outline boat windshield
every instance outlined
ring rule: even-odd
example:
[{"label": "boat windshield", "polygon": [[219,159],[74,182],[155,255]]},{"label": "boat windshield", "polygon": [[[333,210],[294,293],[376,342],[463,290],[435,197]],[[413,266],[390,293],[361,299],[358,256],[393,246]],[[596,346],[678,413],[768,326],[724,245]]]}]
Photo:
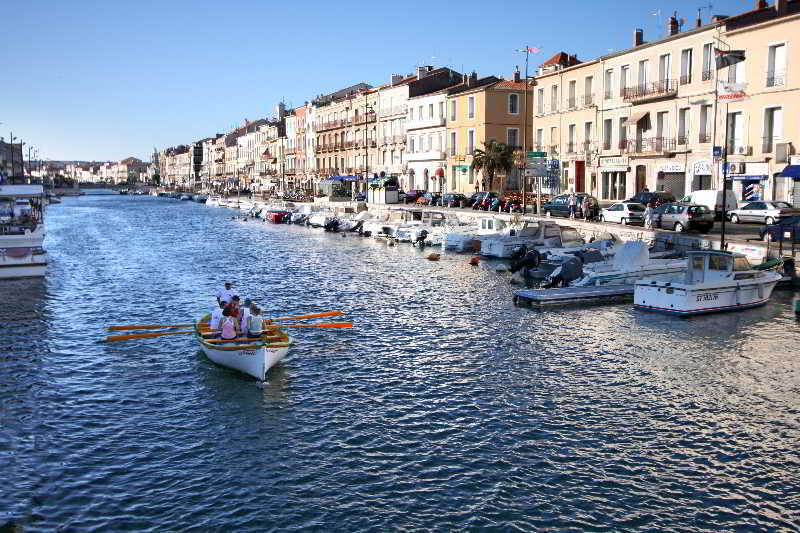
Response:
[{"label": "boat windshield", "polygon": [[734,257],[734,271],[744,271],[753,270],[751,265],[746,257]]}]

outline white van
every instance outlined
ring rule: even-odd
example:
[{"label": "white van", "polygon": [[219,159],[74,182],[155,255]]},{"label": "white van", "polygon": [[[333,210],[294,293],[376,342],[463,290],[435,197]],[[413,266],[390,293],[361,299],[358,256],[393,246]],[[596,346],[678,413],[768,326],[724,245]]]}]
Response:
[{"label": "white van", "polygon": [[[722,218],[723,210],[723,190],[695,190],[682,198],[681,202],[688,202],[706,206],[710,210],[715,213],[715,218],[719,220]],[[738,206],[733,190],[728,190],[725,196],[725,212],[738,208]]]}]

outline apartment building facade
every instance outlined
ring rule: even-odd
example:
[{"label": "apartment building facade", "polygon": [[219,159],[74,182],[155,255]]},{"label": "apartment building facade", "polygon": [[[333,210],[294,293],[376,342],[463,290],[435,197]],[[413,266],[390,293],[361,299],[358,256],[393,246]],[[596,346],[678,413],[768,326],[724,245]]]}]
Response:
[{"label": "apartment building facade", "polygon": [[[793,180],[775,177],[787,164],[798,139],[794,94],[796,81],[787,74],[793,55],[790,38],[797,33],[800,2],[779,2],[772,8],[759,1],[754,11],[731,17],[715,17],[712,22],[680,33],[677,19],[670,19],[668,37],[647,44],[641,30],[634,31],[633,48],[583,63],[574,62],[549,69],[546,63],[535,81],[534,147],[548,152],[561,168],[562,186],[570,190],[590,192],[606,203],[628,198],[645,188],[669,192],[679,198],[696,189],[722,188],[723,170],[720,157],[714,157],[714,145],[728,153],[729,184],[740,201],[756,199],[791,200],[795,189]],[[721,81],[746,85],[747,99],[726,104],[717,96]],[[716,49],[744,49],[746,61],[716,70]]]}]

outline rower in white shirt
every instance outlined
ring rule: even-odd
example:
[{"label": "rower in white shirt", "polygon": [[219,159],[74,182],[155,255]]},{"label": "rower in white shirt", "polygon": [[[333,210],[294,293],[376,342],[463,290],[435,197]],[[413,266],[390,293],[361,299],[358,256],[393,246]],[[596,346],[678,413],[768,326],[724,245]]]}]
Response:
[{"label": "rower in white shirt", "polygon": [[247,298],[244,300],[244,304],[241,310],[241,316],[240,329],[243,331],[247,331],[248,324],[248,320],[251,315],[251,307],[252,303],[251,299]]},{"label": "rower in white shirt", "polygon": [[220,321],[222,317],[222,311],[224,307],[225,303],[219,303],[216,308],[212,309],[210,322],[209,323],[209,328],[212,330],[220,329],[219,328]]},{"label": "rower in white shirt", "polygon": [[233,289],[231,282],[226,281],[224,284],[224,288],[219,290],[216,296],[218,303],[229,303],[234,296],[238,296],[238,292]]}]

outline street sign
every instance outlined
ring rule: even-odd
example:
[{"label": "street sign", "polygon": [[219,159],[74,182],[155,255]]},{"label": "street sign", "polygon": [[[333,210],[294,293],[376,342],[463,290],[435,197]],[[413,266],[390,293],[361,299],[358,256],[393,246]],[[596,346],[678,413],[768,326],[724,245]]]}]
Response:
[{"label": "street sign", "polygon": [[714,158],[718,158],[722,156],[722,147],[720,146],[713,146],[712,154]]},{"label": "street sign", "polygon": [[547,154],[546,152],[545,152],[528,151],[526,155],[527,159],[538,158],[546,158]]}]

